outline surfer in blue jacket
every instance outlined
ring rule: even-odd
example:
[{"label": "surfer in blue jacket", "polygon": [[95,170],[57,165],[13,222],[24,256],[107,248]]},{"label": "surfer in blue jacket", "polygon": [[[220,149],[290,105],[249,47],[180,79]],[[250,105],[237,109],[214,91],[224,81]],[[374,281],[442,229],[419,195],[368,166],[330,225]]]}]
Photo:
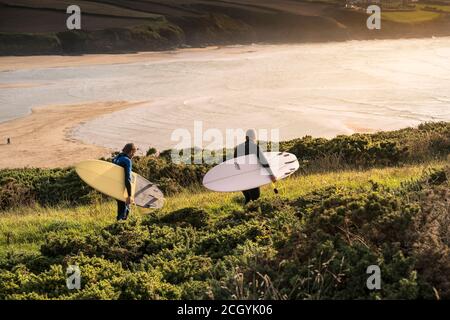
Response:
[{"label": "surfer in blue jacket", "polygon": [[113,163],[120,166],[124,168],[125,172],[125,184],[128,196],[125,202],[117,200],[117,221],[126,220],[130,211],[131,197],[132,188],[131,187],[132,160],[132,159],[135,154],[137,150],[136,146],[132,143],[127,143],[122,150],[122,152],[113,159]]},{"label": "surfer in blue jacket", "polygon": [[[253,129],[248,129],[246,133],[246,141],[235,148],[234,153],[234,158],[251,154],[256,154],[258,160],[264,168],[266,168],[270,175],[271,182],[276,182],[277,179],[272,171],[264,154],[260,149],[256,139],[256,131]],[[259,199],[260,195],[260,187],[242,191],[244,195],[245,199],[245,204],[255,200]]]}]

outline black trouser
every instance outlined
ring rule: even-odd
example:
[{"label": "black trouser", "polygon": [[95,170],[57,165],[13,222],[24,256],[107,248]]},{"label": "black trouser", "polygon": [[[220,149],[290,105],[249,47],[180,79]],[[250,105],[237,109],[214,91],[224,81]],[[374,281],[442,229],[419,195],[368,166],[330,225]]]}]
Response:
[{"label": "black trouser", "polygon": [[245,204],[249,203],[250,201],[254,201],[258,199],[259,199],[260,195],[260,187],[252,189],[242,191],[245,197]]},{"label": "black trouser", "polygon": [[128,216],[130,210],[129,207],[125,202],[117,200],[117,220],[126,220]]}]

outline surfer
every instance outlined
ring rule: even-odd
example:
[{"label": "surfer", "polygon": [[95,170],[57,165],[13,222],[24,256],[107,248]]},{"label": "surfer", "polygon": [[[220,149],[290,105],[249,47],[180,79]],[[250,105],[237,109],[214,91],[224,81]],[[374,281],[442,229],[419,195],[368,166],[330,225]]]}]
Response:
[{"label": "surfer", "polygon": [[132,163],[132,159],[136,152],[138,148],[132,143],[127,143],[122,150],[122,152],[113,159],[113,163],[120,166],[124,168],[125,172],[125,184],[128,196],[125,202],[117,200],[117,220],[126,220],[130,211],[131,197],[131,181]]},{"label": "surfer", "polygon": [[[264,154],[260,149],[256,139],[256,133],[254,129],[248,129],[246,133],[246,141],[235,148],[234,153],[234,158],[251,154],[256,154],[259,161],[264,168],[266,168],[270,175],[271,182],[276,182],[276,178],[272,171]],[[245,199],[245,204],[255,200],[259,199],[260,195],[260,187],[242,191],[244,195]]]}]

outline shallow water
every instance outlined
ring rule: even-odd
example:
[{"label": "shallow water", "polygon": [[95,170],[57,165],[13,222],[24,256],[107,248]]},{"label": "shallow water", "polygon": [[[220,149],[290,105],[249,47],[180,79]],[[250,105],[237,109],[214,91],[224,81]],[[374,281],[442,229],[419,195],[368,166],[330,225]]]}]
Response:
[{"label": "shallow water", "polygon": [[394,129],[417,124],[425,121],[450,120],[450,38],[413,40],[353,41],[342,43],[267,46],[261,45],[245,46],[193,52],[178,52],[157,61],[152,60],[135,63],[10,71],[0,72],[0,84],[23,83],[34,85],[17,88],[0,88],[0,122],[28,114],[31,107],[59,104],[70,104],[97,101],[150,101],[142,106],[121,111],[92,120],[76,128],[72,134],[84,141],[118,149],[124,142],[135,141],[142,148],[153,146],[162,149],[174,147],[178,142],[171,141],[171,135],[176,128],[193,129],[194,121],[203,121],[203,130],[217,127],[225,136],[225,129],[248,128],[278,129],[282,140],[307,135],[328,137],[360,131],[365,132]]}]

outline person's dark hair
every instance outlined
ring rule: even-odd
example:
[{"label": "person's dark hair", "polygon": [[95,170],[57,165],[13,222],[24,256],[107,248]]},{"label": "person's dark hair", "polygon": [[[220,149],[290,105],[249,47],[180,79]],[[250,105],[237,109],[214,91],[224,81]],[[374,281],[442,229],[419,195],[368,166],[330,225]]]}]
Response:
[{"label": "person's dark hair", "polygon": [[122,152],[126,154],[132,153],[130,152],[133,150],[137,150],[137,149],[134,143],[128,143],[123,147]]}]

